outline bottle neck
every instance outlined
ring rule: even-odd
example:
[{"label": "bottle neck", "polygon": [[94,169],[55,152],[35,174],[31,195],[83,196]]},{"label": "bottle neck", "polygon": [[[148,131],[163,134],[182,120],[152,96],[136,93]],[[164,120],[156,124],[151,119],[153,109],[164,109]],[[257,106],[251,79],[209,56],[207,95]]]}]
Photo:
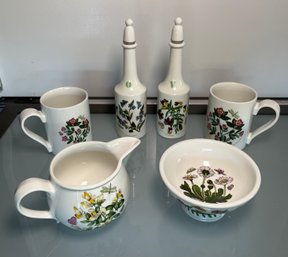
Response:
[{"label": "bottle neck", "polygon": [[136,48],[130,48],[132,49],[126,48],[124,48],[123,68],[123,80],[125,81],[132,80],[136,80],[138,81],[137,69],[136,56]]},{"label": "bottle neck", "polygon": [[166,79],[167,80],[171,81],[172,80],[182,80],[182,46],[181,48],[177,48],[171,47],[170,52],[170,58],[169,67]]}]

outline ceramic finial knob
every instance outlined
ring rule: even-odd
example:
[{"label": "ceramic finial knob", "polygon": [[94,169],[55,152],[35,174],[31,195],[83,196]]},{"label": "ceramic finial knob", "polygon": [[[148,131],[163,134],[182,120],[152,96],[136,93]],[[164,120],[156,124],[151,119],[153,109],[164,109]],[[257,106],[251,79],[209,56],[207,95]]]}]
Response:
[{"label": "ceramic finial knob", "polygon": [[178,17],[177,17],[174,22],[174,26],[172,30],[171,39],[170,45],[173,47],[183,47],[184,45],[183,27],[182,24],[182,18]]},{"label": "ceramic finial knob", "polygon": [[133,25],[133,20],[131,19],[127,19],[125,22],[125,26],[123,38],[123,47],[128,48],[132,48],[136,47],[136,40],[135,33]]}]

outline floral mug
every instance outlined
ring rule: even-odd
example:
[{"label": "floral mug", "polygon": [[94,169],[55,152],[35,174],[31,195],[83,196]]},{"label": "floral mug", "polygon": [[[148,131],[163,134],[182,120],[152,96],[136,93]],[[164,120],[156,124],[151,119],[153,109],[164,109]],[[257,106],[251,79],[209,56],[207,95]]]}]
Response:
[{"label": "floral mug", "polygon": [[[234,145],[239,148],[242,149],[254,139],[258,135],[275,125],[275,124],[279,118],[280,112],[280,106],[275,101],[267,99],[257,102],[257,92],[253,89],[243,84],[232,82],[223,82],[213,85],[210,89],[209,101],[208,103],[206,125],[206,137],[212,139],[225,142]],[[253,116],[257,114],[260,109],[266,107],[271,108],[275,113],[275,117],[263,125],[251,132],[250,130],[252,122]]]},{"label": "floral mug", "polygon": [[[40,97],[41,111],[39,111],[33,108],[27,108],[21,112],[20,117],[21,127],[25,134],[34,140],[45,146],[49,152],[57,153],[68,146],[77,143],[92,140],[91,123],[88,99],[88,93],[83,89],[75,87],[61,87],[49,91]],[[48,141],[47,140],[28,129],[25,123],[28,118],[33,116],[38,117],[45,124]]]}]

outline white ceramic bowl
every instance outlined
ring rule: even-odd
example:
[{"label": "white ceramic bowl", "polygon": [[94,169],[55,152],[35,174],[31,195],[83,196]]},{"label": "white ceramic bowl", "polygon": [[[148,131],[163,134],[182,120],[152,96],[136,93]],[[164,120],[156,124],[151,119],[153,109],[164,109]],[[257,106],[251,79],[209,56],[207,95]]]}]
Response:
[{"label": "white ceramic bowl", "polygon": [[169,190],[182,204],[183,209],[188,215],[197,220],[208,222],[215,221],[221,219],[227,211],[231,211],[244,204],[253,198],[259,189],[261,182],[261,177],[259,169],[254,161],[246,153],[231,145],[218,141],[207,139],[192,139],[179,142],[168,148],[161,157],[159,166],[162,179]]}]

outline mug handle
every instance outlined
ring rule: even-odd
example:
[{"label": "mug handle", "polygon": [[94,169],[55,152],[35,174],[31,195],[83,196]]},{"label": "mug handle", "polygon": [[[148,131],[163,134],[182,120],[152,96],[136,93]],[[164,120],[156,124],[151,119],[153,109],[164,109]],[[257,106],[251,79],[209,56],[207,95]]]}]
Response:
[{"label": "mug handle", "polygon": [[49,194],[54,194],[55,192],[54,188],[51,182],[50,181],[38,178],[29,178],[20,183],[15,193],[14,198],[15,203],[18,211],[23,215],[31,218],[44,219],[56,219],[54,215],[51,211],[34,210],[27,208],[22,205],[21,206],[21,201],[24,197],[33,192],[39,191],[43,191],[48,193]]},{"label": "mug handle", "polygon": [[256,103],[253,110],[253,115],[257,115],[257,114],[261,108],[267,107],[273,109],[276,115],[275,115],[274,119],[272,119],[253,131],[254,132],[249,132],[248,136],[247,137],[247,141],[246,143],[248,144],[257,136],[270,128],[275,125],[276,122],[278,121],[280,113],[280,107],[278,103],[272,100],[267,99]]},{"label": "mug handle", "polygon": [[20,117],[21,127],[25,134],[34,140],[45,146],[47,148],[48,152],[52,152],[52,147],[50,143],[42,137],[37,134],[33,132],[25,126],[25,121],[30,117],[35,116],[39,118],[43,122],[41,123],[46,123],[46,118],[44,114],[40,111],[37,110],[33,108],[27,108],[20,113]]}]

